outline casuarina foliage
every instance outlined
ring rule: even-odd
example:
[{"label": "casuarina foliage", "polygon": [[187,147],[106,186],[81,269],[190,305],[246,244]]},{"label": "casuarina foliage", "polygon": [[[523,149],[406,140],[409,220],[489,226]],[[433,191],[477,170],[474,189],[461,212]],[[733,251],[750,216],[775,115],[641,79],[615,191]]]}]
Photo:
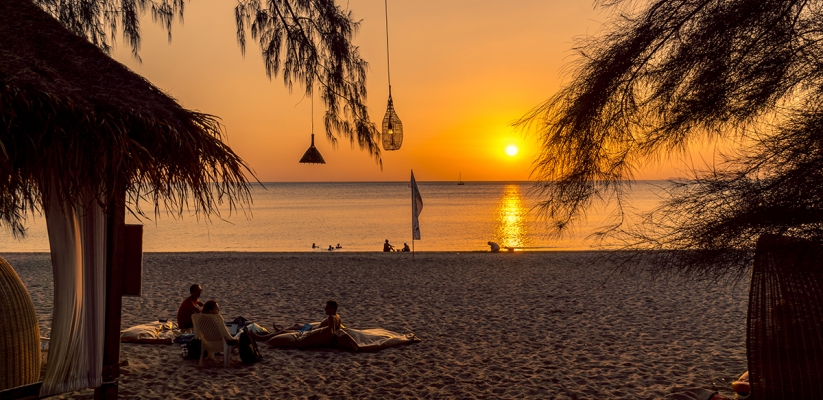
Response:
[{"label": "casuarina foliage", "polygon": [[[539,180],[538,191],[543,195],[542,209],[557,233],[566,230],[584,217],[586,210],[604,200],[617,203],[616,222],[605,231],[610,237],[624,240],[627,249],[670,249],[687,251],[662,253],[652,272],[680,271],[705,276],[741,276],[749,267],[756,238],[765,233],[785,234],[823,240],[823,125],[823,1],[759,0],[655,0],[638,8],[637,2],[617,0],[603,3],[617,12],[603,35],[582,41],[569,84],[517,122],[521,128],[537,130],[542,146],[533,173]],[[721,154],[717,163],[693,169],[691,179],[672,182],[663,206],[629,226],[623,210],[625,196],[638,168],[707,140],[734,142],[734,150]]]}]

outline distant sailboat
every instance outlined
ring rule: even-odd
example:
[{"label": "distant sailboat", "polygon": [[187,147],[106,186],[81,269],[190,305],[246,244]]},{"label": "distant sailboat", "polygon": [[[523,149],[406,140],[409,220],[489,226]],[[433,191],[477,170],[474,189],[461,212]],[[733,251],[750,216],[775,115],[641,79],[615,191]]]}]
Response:
[{"label": "distant sailboat", "polygon": [[459,175],[459,177],[457,185],[465,185],[465,184],[462,180],[462,171]]}]

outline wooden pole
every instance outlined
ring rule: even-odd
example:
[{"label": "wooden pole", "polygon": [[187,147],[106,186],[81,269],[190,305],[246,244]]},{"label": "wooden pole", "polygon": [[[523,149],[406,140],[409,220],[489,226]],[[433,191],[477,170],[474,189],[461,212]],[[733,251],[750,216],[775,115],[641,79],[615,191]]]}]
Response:
[{"label": "wooden pole", "polygon": [[108,209],[106,216],[107,223],[106,230],[107,239],[106,252],[106,303],[105,332],[102,375],[103,383],[101,387],[95,388],[94,399],[118,399],[118,380],[120,373],[119,369],[122,292],[125,226],[125,188],[116,188],[116,193]]}]

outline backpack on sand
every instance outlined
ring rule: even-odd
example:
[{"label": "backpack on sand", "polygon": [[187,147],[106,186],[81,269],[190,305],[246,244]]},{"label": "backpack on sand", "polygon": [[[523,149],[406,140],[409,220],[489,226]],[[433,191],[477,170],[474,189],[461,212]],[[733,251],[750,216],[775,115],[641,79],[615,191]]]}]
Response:
[{"label": "backpack on sand", "polygon": [[246,331],[242,331],[239,336],[239,342],[238,349],[239,355],[243,363],[247,364],[260,362],[262,358],[255,342],[252,338]]},{"label": "backpack on sand", "polygon": [[187,342],[182,345],[182,352],[183,358],[188,359],[199,359],[201,355],[201,343],[200,339],[193,338]]}]

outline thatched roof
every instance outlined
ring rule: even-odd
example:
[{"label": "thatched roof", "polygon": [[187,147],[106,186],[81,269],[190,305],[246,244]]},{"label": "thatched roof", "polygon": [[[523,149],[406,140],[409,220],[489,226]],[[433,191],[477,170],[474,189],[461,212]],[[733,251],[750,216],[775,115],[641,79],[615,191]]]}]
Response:
[{"label": "thatched roof", "polygon": [[[44,191],[56,189],[69,198],[76,198],[82,187],[90,187],[101,194],[111,194],[109,187],[125,186],[133,202],[136,197],[148,198],[154,207],[164,202],[174,210],[182,211],[186,201],[198,212],[216,212],[216,201],[249,201],[248,185],[243,173],[249,171],[246,165],[221,139],[221,125],[214,117],[184,109],[175,100],[123,65],[115,61],[89,42],[65,29],[59,22],[28,0],[2,0],[0,4],[0,87],[0,219],[20,233],[21,212],[37,208]],[[46,185],[54,176],[60,187]]]}]

